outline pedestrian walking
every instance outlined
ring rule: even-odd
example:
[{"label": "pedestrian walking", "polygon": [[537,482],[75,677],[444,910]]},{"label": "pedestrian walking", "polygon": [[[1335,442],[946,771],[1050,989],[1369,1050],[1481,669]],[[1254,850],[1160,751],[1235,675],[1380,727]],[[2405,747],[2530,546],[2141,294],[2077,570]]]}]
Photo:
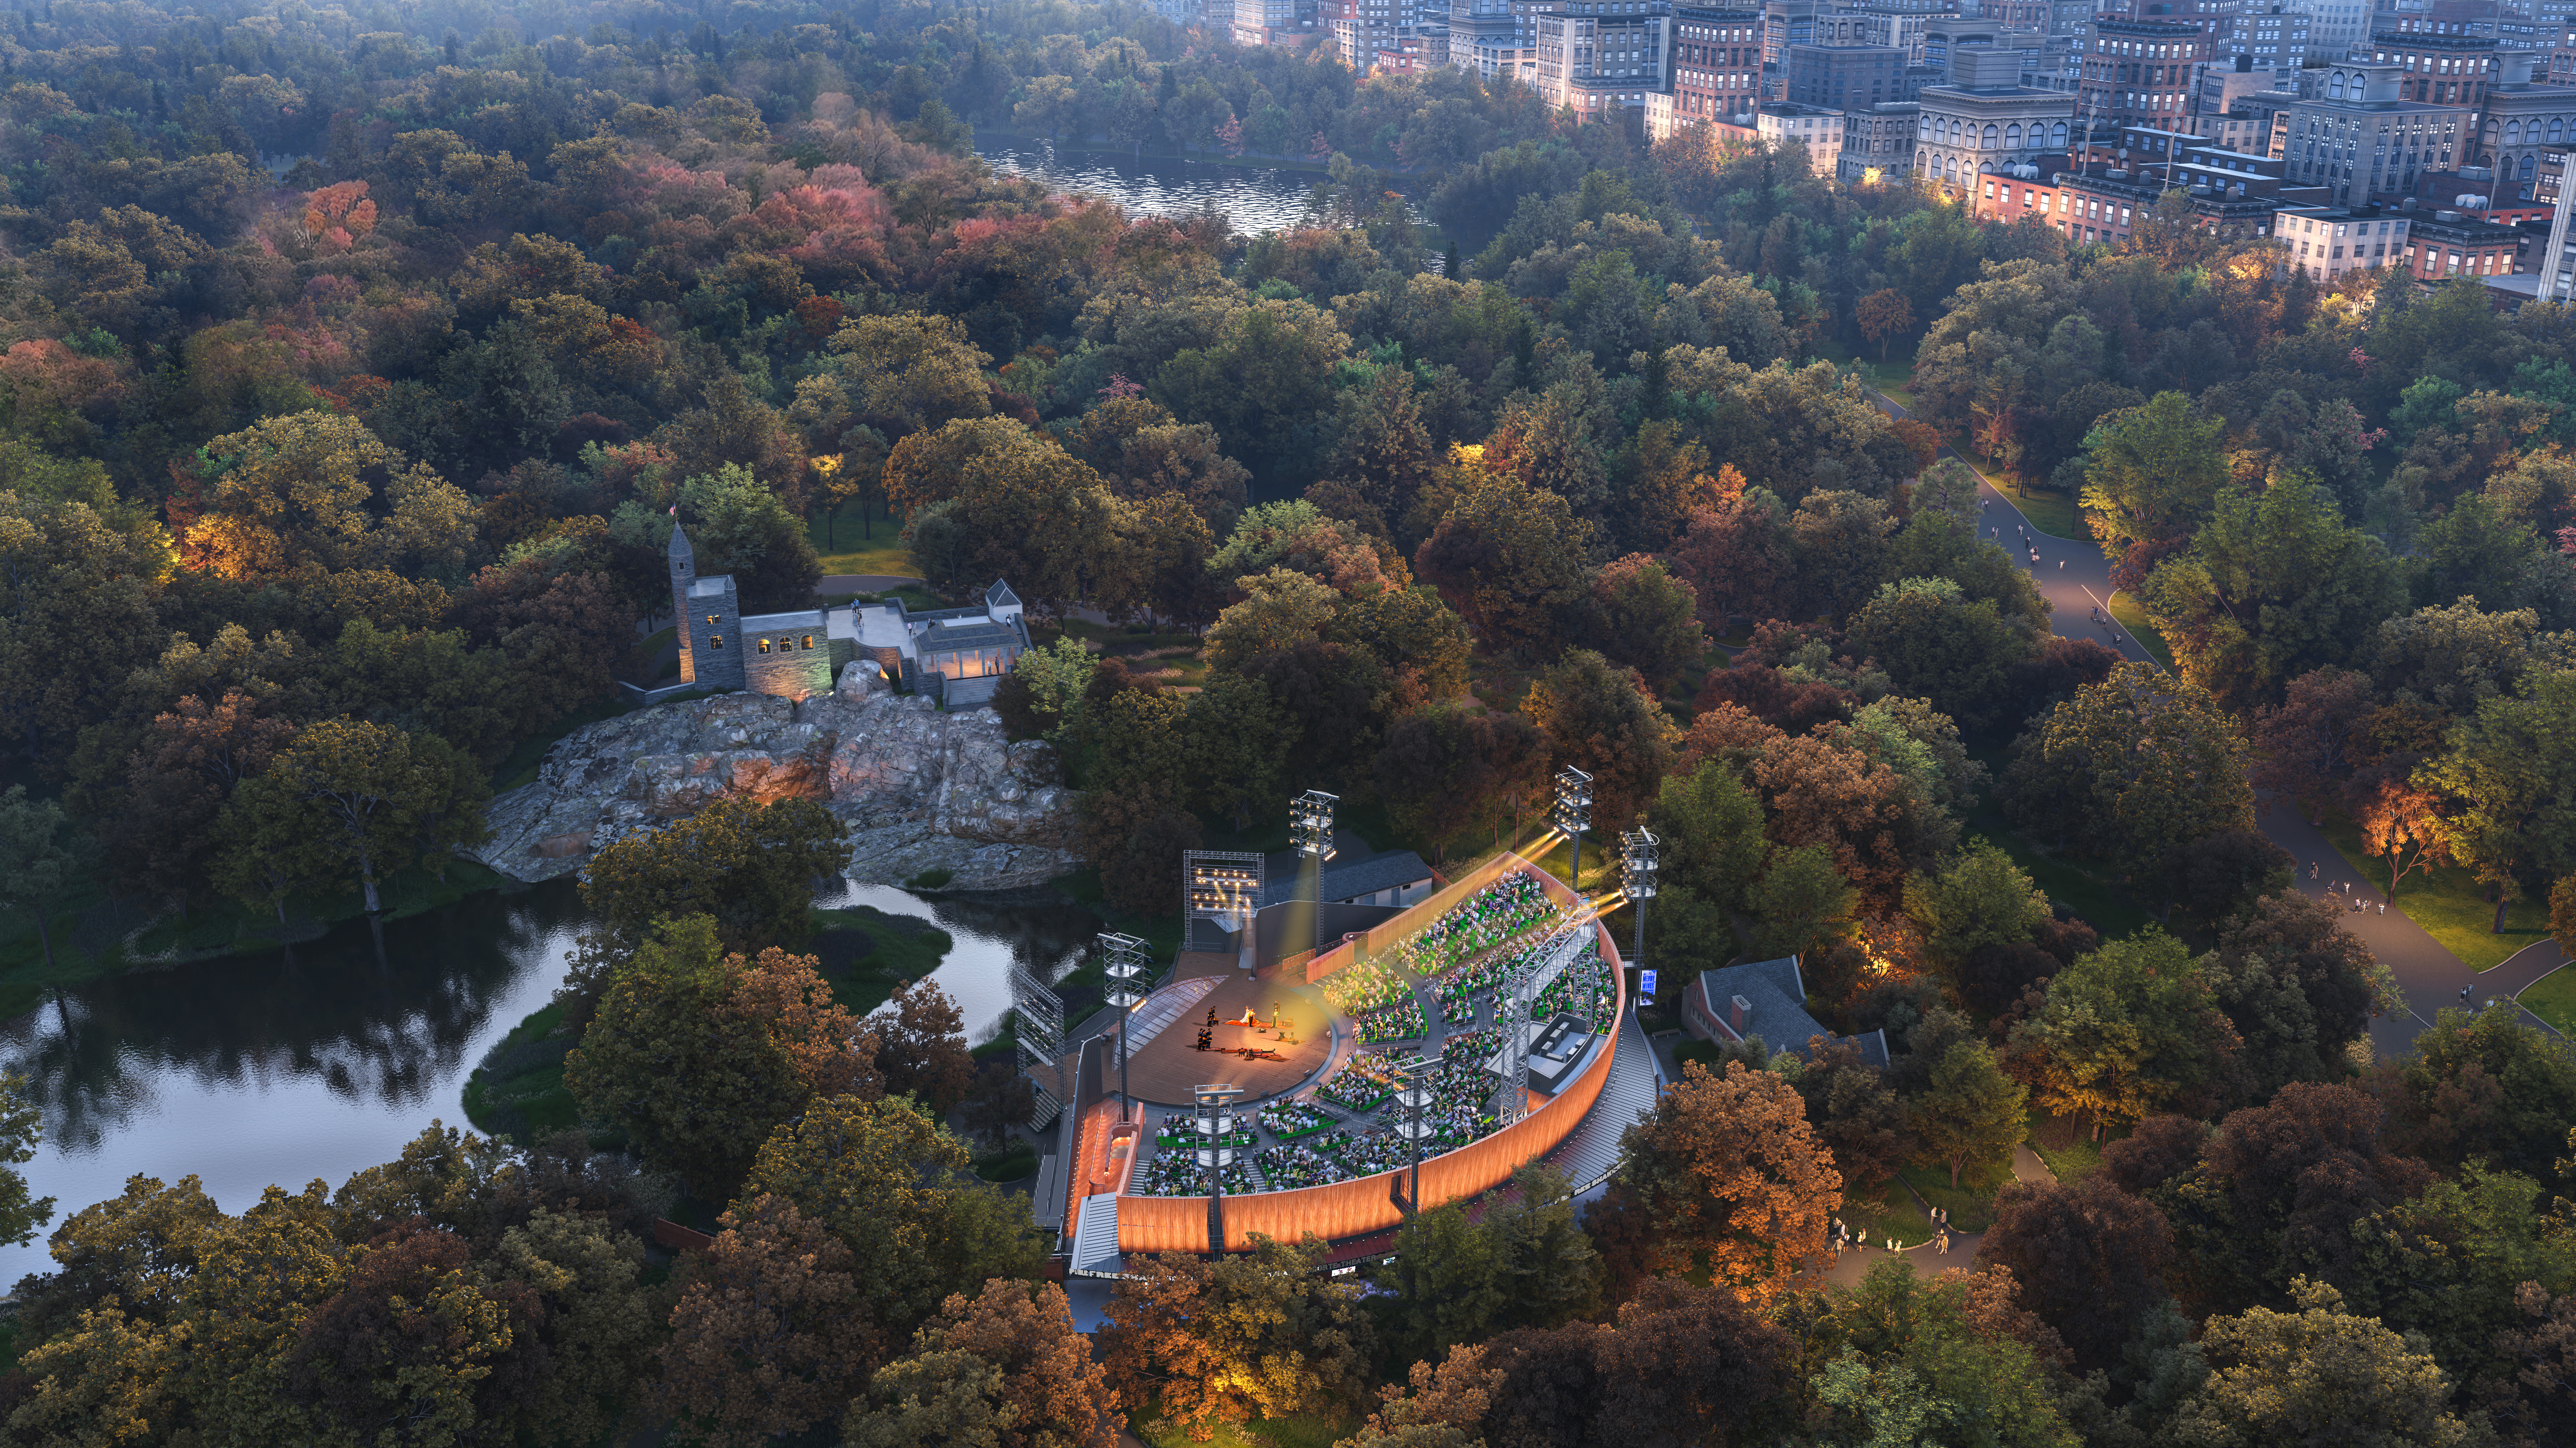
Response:
[{"label": "pedestrian walking", "polygon": [[2058,566],[2059,570],[2063,572],[2066,565],[2066,560],[2060,559]]},{"label": "pedestrian walking", "polygon": [[2471,1003],[2472,988],[2464,986],[2460,992],[2461,1003],[2465,1006]]},{"label": "pedestrian walking", "polygon": [[2309,878],[2313,881],[2317,879],[2318,873],[2318,862],[2312,858]]},{"label": "pedestrian walking", "polygon": [[1948,1256],[1950,1238],[1946,1227],[1936,1232],[1935,1245],[1936,1255]]},{"label": "pedestrian walking", "polygon": [[2387,909],[2387,902],[2383,900],[2378,903],[2378,914],[2384,917]]}]

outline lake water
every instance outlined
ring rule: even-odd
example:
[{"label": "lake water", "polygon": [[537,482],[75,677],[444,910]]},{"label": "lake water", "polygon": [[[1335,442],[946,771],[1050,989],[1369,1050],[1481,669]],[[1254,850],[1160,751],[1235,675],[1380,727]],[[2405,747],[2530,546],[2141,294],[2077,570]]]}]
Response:
[{"label": "lake water", "polygon": [[[386,925],[381,965],[366,924],[353,921],[291,954],[221,960],[90,983],[0,1027],[0,1063],[24,1076],[44,1114],[44,1143],[24,1170],[36,1195],[56,1197],[56,1218],[116,1194],[136,1173],[173,1181],[192,1173],[228,1212],[246,1209],[270,1183],[298,1189],[317,1176],[335,1187],[354,1171],[387,1160],[435,1119],[463,1127],[462,1086],[476,1063],[519,1021],[548,1002],[584,917],[572,883],[560,881],[514,893],[478,895],[447,910]],[[958,1000],[971,1039],[987,1039],[1009,1007],[1007,975],[1016,956],[1052,979],[1100,926],[1079,906],[922,899],[894,887],[849,885],[817,905],[861,905],[938,922],[955,944],[933,977]],[[0,1292],[51,1264],[41,1240],[24,1247],[0,1247]]]},{"label": "lake water", "polygon": [[998,170],[1038,180],[1063,191],[1092,193],[1116,202],[1132,214],[1180,217],[1211,209],[1229,215],[1235,231],[1246,235],[1296,226],[1304,220],[1312,187],[1329,179],[1319,172],[1234,163],[1219,159],[1178,161],[1163,159],[1141,164],[1102,152],[1061,153],[1045,141],[999,140],[976,145],[976,153]]}]

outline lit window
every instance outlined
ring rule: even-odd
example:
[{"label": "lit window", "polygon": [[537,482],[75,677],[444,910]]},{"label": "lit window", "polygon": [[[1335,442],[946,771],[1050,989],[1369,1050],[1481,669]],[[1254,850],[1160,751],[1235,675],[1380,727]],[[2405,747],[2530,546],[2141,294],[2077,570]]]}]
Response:
[{"label": "lit window", "polygon": [[721,635],[714,635],[710,634],[708,640],[711,649],[721,650],[723,646]]}]

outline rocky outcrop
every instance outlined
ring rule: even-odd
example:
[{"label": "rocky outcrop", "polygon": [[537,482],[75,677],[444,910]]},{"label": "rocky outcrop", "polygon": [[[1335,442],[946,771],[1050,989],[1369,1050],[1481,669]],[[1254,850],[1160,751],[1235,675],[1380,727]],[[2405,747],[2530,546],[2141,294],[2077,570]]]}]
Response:
[{"label": "rocky outcrop", "polygon": [[488,811],[494,837],[476,856],[500,872],[530,882],[575,873],[592,852],[627,834],[685,816],[726,794],[817,799],[849,825],[855,851],[849,875],[864,883],[899,883],[932,868],[952,872],[951,889],[1004,889],[1038,884],[1071,870],[1075,795],[1061,785],[1056,754],[1043,742],[1009,742],[991,709],[942,714],[925,697],[889,695],[875,677],[853,663],[834,692],[797,702],[747,692],[655,705],[576,730],[547,752],[535,783],[500,796]]}]

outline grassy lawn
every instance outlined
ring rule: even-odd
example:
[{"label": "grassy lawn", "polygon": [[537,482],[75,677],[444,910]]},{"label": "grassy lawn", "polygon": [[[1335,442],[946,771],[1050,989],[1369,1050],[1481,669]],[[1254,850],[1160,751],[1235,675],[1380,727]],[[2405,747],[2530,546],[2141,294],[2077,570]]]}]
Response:
[{"label": "grassy lawn", "polygon": [[2519,998],[2522,1005],[2564,1034],[2576,1037],[2576,971],[2564,966],[2521,991]]},{"label": "grassy lawn", "polygon": [[2119,882],[2089,865],[2058,854],[2046,852],[2007,827],[1999,817],[1981,816],[1971,821],[1971,831],[2004,849],[2046,894],[2092,925],[2105,940],[2129,936],[2150,923],[2154,917]]},{"label": "grassy lawn", "polygon": [[2175,668],[2171,651],[2136,599],[2124,593],[2114,593],[2108,601],[2109,611],[2127,633],[2161,665],[2170,672]]},{"label": "grassy lawn", "polygon": [[891,915],[864,905],[814,913],[816,932],[807,948],[820,959],[822,972],[832,986],[836,1001],[855,1015],[863,1016],[883,1005],[898,985],[926,977],[938,966],[954,943],[946,932],[917,917]]},{"label": "grassy lawn", "polygon": [[1213,1423],[1213,1437],[1204,1443],[1193,1443],[1185,1426],[1169,1419],[1151,1418],[1141,1412],[1135,1415],[1134,1431],[1149,1448],[1330,1448],[1334,1443],[1353,1434],[1360,1425],[1355,1418],[1316,1414],[1304,1414],[1258,1419],[1243,1424]]},{"label": "grassy lawn", "polygon": [[808,538],[820,558],[825,574],[874,574],[913,577],[920,575],[900,540],[901,518],[889,519],[881,508],[873,511],[871,522],[863,526],[858,506],[846,505],[834,514],[828,533],[822,513],[808,523]]},{"label": "grassy lawn", "polygon": [[1883,1185],[1875,1198],[1847,1192],[1840,1214],[1856,1235],[1865,1238],[1872,1250],[1878,1249],[1891,1234],[1902,1247],[1915,1247],[1932,1240],[1932,1227],[1921,1206],[1901,1184],[1891,1181]]},{"label": "grassy lawn", "polygon": [[1952,1187],[1947,1167],[1908,1167],[1900,1170],[1898,1177],[1929,1205],[1947,1210],[1954,1231],[1981,1232],[1992,1222],[1994,1194],[2004,1183],[2012,1179],[2008,1167],[1981,1174],[1971,1169],[1961,1172],[1959,1187]]},{"label": "grassy lawn", "polygon": [[[2456,866],[2411,874],[2391,903],[2476,971],[2487,970],[2548,935],[2546,898],[2527,896],[2509,906],[2504,933],[2493,933],[2494,908],[2470,870]],[[2356,828],[2340,815],[2329,815],[2322,833],[2364,881],[2385,881],[2387,868],[2364,852]]]},{"label": "grassy lawn", "polygon": [[2088,1125],[2049,1115],[2034,1108],[2028,1115],[2028,1143],[2033,1151],[2061,1182],[2070,1182],[2099,1166],[2102,1145],[2127,1133],[2125,1128],[2116,1128],[2106,1134],[2104,1143],[2092,1141]]},{"label": "grassy lawn", "polygon": [[2020,509],[2031,525],[2044,534],[2071,541],[2081,541],[2087,537],[2077,500],[2070,494],[2032,487],[2015,472],[2000,467],[1979,465],[1979,470]]},{"label": "grassy lawn", "polygon": [[487,1134],[506,1134],[524,1143],[579,1124],[579,1108],[564,1082],[564,1058],[578,1042],[570,1033],[560,1033],[563,1009],[550,1004],[525,1019],[490,1050],[466,1082],[463,1093],[465,1114],[476,1129]]}]

